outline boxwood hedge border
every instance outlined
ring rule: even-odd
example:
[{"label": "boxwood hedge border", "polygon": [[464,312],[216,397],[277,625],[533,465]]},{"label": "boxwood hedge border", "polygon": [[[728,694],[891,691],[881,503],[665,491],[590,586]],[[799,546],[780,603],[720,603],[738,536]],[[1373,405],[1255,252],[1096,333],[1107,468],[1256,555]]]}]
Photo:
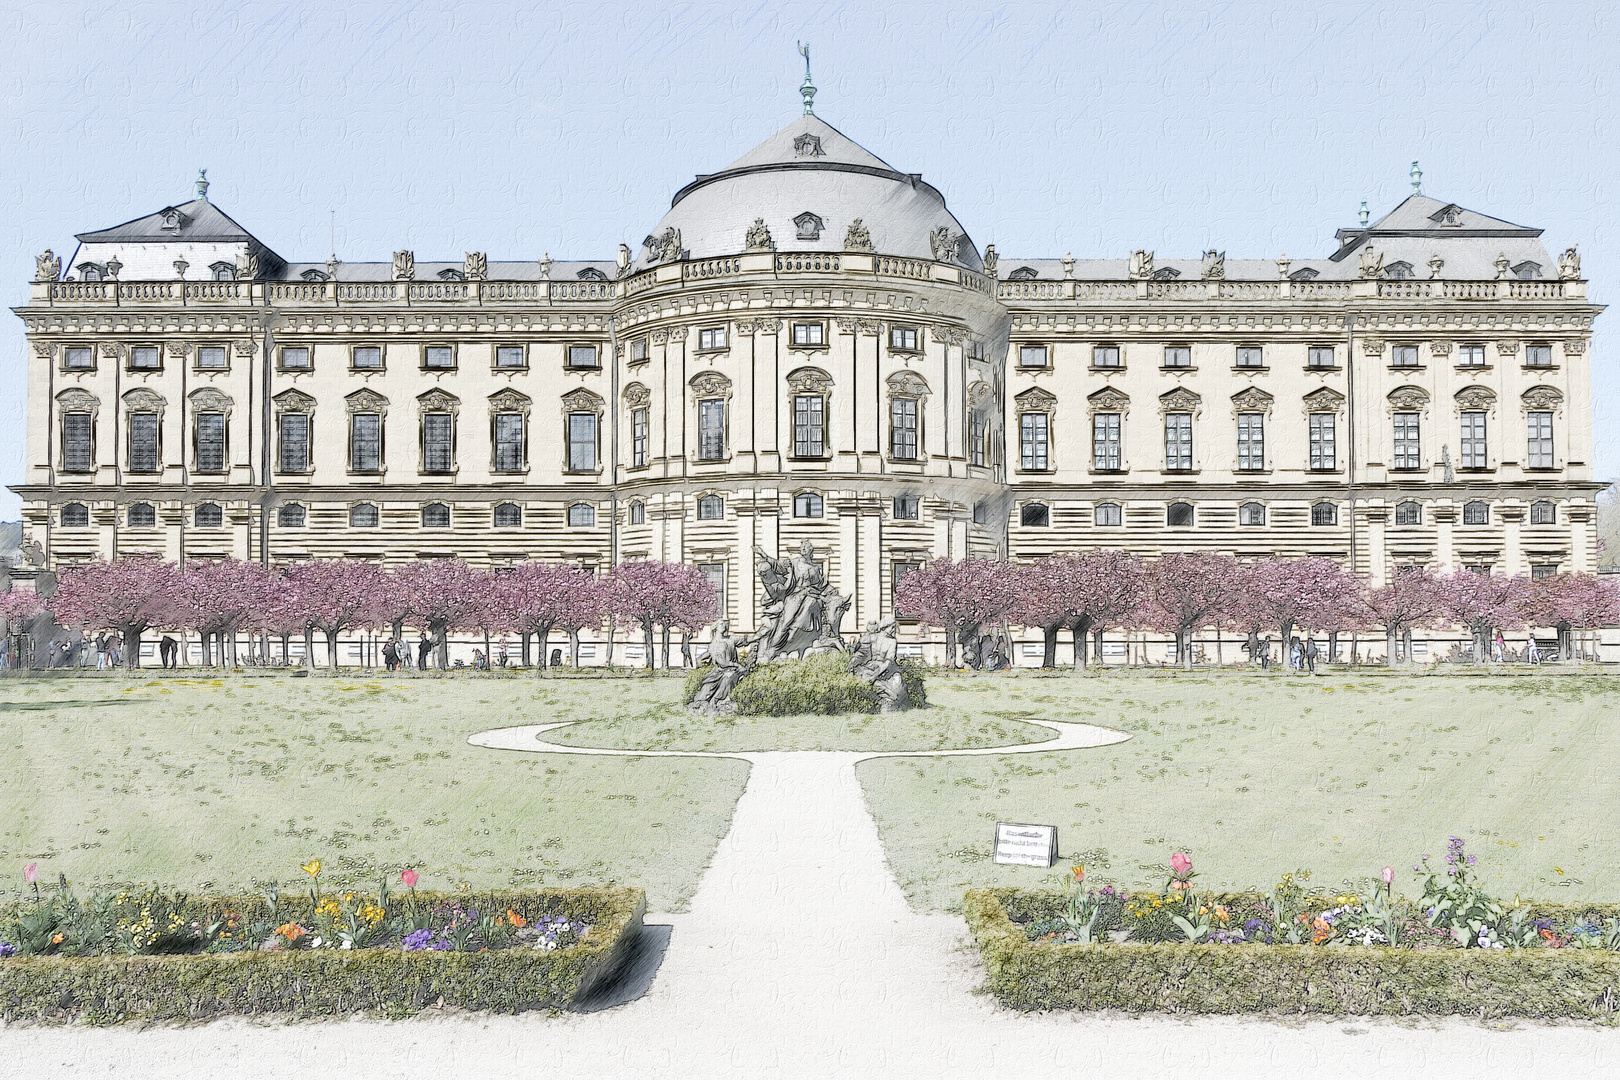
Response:
[{"label": "boxwood hedge border", "polygon": [[[96,1025],[135,1021],[188,1021],[227,1015],[287,1014],[298,1019],[370,1011],[400,1018],[435,1005],[502,1012],[566,1006],[589,995],[615,975],[641,930],[646,907],[644,892],[635,888],[584,888],[480,893],[419,893],[416,902],[425,905],[448,901],[515,910],[526,918],[562,914],[591,924],[576,946],[548,951],[522,947],[471,953],[419,951],[385,948],[344,951],[328,949],[161,955],[69,957],[13,957],[0,962],[0,1020],[11,1021],[77,1020]],[[261,896],[192,898],[186,908],[202,913],[263,910],[266,900]],[[308,896],[286,896],[277,910],[287,919],[307,918],[311,904]]]},{"label": "boxwood hedge border", "polygon": [[[1071,1009],[1213,1014],[1390,1016],[1455,1015],[1482,1018],[1580,1019],[1611,1025],[1620,1022],[1620,952],[1582,949],[1408,949],[1360,946],[1341,948],[1303,945],[1059,944],[1028,941],[1009,913],[1055,910],[1057,896],[1004,888],[967,891],[963,910],[987,970],[987,989],[1008,1007],[1021,1010]],[[1537,912],[1613,912],[1612,905],[1532,905]]]}]

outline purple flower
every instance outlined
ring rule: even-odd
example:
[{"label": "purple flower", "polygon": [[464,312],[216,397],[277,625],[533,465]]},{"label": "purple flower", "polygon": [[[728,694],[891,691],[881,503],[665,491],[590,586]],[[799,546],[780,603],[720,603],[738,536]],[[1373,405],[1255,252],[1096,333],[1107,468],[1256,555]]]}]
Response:
[{"label": "purple flower", "polygon": [[433,941],[434,935],[432,930],[424,928],[410,934],[404,938],[402,944],[404,949],[408,951],[419,951],[427,949],[438,949],[442,943]]},{"label": "purple flower", "polygon": [[17,954],[18,950],[16,946],[4,941],[0,941],[0,958],[6,958]]},{"label": "purple flower", "polygon": [[1467,858],[1467,864],[1471,866],[1475,864],[1476,860],[1476,856],[1469,855]]}]

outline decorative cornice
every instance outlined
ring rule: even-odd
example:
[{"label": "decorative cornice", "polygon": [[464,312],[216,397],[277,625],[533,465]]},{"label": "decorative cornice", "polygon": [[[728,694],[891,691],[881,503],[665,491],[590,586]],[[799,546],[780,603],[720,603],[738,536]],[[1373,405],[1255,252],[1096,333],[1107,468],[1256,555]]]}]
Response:
[{"label": "decorative cornice", "polygon": [[578,388],[563,395],[561,399],[561,405],[564,413],[580,412],[592,412],[599,416],[603,414],[604,408],[602,398],[590,391],[582,388]]},{"label": "decorative cornice", "polygon": [[[371,413],[386,414],[388,401],[382,394],[368,388],[364,388],[345,396],[345,405],[347,412],[351,415],[358,413]],[[419,402],[429,395],[425,394],[418,398]]]},{"label": "decorative cornice", "polygon": [[688,384],[693,394],[698,397],[730,397],[732,390],[731,381],[721,373],[714,371],[704,371],[693,377]]},{"label": "decorative cornice", "polygon": [[458,415],[460,402],[456,396],[440,388],[433,388],[417,396],[418,411],[419,415],[431,412],[448,412],[454,416]]},{"label": "decorative cornice", "polygon": [[1130,397],[1122,391],[1112,387],[1105,387],[1087,396],[1088,409],[1091,413],[1102,412],[1127,412],[1130,404]]},{"label": "decorative cornice", "polygon": [[1432,356],[1438,358],[1449,356],[1452,350],[1451,342],[1446,341],[1432,341],[1430,344],[1430,351]]},{"label": "decorative cornice", "polygon": [[648,405],[651,400],[650,390],[644,385],[638,382],[634,382],[627,385],[623,390],[622,395],[625,405],[630,408],[636,408]]},{"label": "decorative cornice", "polygon": [[1249,412],[1270,413],[1274,399],[1270,394],[1256,387],[1249,387],[1233,395],[1231,400],[1234,413]]},{"label": "decorative cornice", "polygon": [[1345,396],[1328,387],[1322,387],[1304,396],[1302,402],[1305,412],[1328,412],[1339,413],[1343,411],[1345,404]]},{"label": "decorative cornice", "polygon": [[1187,389],[1179,387],[1161,395],[1158,400],[1161,413],[1174,412],[1198,412],[1201,407],[1201,399],[1199,395]]},{"label": "decorative cornice", "polygon": [[508,386],[490,395],[488,400],[491,413],[522,413],[527,417],[531,406],[531,399],[526,395]]},{"label": "decorative cornice", "polygon": [[313,413],[316,403],[315,398],[296,389],[288,389],[271,397],[277,413],[291,412],[296,413]]}]

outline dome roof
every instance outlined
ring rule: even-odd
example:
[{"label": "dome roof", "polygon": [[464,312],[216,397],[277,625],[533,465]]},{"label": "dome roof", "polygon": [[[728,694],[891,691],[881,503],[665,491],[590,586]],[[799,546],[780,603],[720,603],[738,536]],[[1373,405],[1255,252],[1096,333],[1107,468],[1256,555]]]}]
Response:
[{"label": "dome roof", "polygon": [[718,173],[701,175],[674,195],[671,208],[644,243],[636,263],[640,268],[660,263],[659,241],[670,230],[678,230],[684,257],[698,259],[742,253],[747,246],[747,235],[756,218],[762,219],[778,251],[843,251],[849,225],[860,219],[877,254],[933,259],[936,231],[945,227],[956,244],[956,260],[974,270],[983,270],[979,252],[949,210],[939,192],[916,175],[899,172],[816,116],[804,114]]}]

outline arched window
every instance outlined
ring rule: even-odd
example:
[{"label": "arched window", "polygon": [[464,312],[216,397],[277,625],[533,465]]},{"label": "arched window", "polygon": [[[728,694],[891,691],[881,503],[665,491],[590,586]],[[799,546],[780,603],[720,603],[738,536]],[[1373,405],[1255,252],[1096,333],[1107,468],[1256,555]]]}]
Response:
[{"label": "arched window", "polygon": [[1094,523],[1099,526],[1122,526],[1122,508],[1120,504],[1114,503],[1098,503],[1094,509]]},{"label": "arched window", "polygon": [[724,506],[723,499],[718,495],[706,495],[699,498],[697,502],[697,520],[721,520],[724,516]]},{"label": "arched window", "polygon": [[1184,502],[1173,502],[1166,508],[1166,526],[1192,526],[1195,522],[1195,511],[1192,504]]},{"label": "arched window", "polygon": [[375,504],[365,503],[361,503],[351,506],[349,514],[349,525],[353,528],[370,528],[377,527],[379,523],[379,510]]},{"label": "arched window", "polygon": [[1534,525],[1554,525],[1557,521],[1555,504],[1547,500],[1539,500],[1532,503],[1530,510],[1530,523]]},{"label": "arched window", "polygon": [[1239,524],[1243,526],[1264,526],[1266,522],[1266,507],[1262,503],[1250,501],[1241,504],[1239,508],[1238,517]]},{"label": "arched window", "polygon": [[423,507],[421,513],[421,520],[423,528],[448,528],[451,524],[451,512],[448,504],[438,503],[430,503]]},{"label": "arched window", "polygon": [[1395,525],[1423,525],[1422,505],[1414,501],[1406,501],[1397,504],[1395,515]]},{"label": "arched window", "polygon": [[822,497],[818,494],[806,492],[796,495],[794,499],[794,518],[819,518],[823,517],[824,505]]},{"label": "arched window", "polygon": [[148,503],[135,503],[130,506],[128,512],[128,523],[130,527],[152,527],[156,525],[155,507]]},{"label": "arched window", "polygon": [[629,507],[629,524],[634,525],[645,524],[645,503],[640,500],[635,500],[630,502]]},{"label": "arched window", "polygon": [[1311,525],[1316,526],[1329,526],[1337,524],[1338,514],[1338,508],[1336,504],[1329,502],[1320,502],[1313,505],[1311,509]]},{"label": "arched window", "polygon": [[567,510],[567,522],[570,527],[595,527],[595,508],[591,504],[583,503],[576,503],[569,506]]},{"label": "arched window", "polygon": [[1490,511],[1488,502],[1477,500],[1465,503],[1463,515],[1463,525],[1488,525],[1490,521]]},{"label": "arched window", "polygon": [[101,267],[95,264],[88,263],[79,265],[80,279],[85,282],[99,282],[103,280],[103,271]]},{"label": "arched window", "polygon": [[518,504],[510,502],[505,502],[495,505],[493,513],[493,522],[496,527],[505,528],[520,527],[522,523],[522,509]]},{"label": "arched window", "polygon": [[84,528],[90,525],[88,507],[81,503],[70,503],[64,505],[61,510],[60,517],[62,528]]},{"label": "arched window", "polygon": [[303,505],[295,503],[283,504],[279,509],[277,521],[279,527],[286,528],[304,528],[306,523],[306,509]]},{"label": "arched window", "polygon": [[1048,505],[1043,503],[1027,503],[1020,508],[1020,525],[1028,527],[1046,527],[1050,525],[1050,509]]},{"label": "arched window", "polygon": [[224,262],[217,262],[210,265],[213,281],[231,281],[236,279],[236,267],[232,264]]},{"label": "arched window", "polygon": [[1522,261],[1511,268],[1515,278],[1522,280],[1532,280],[1541,276],[1541,265],[1532,261]]},{"label": "arched window", "polygon": [[223,517],[222,508],[216,503],[205,502],[197,505],[194,511],[194,525],[198,528],[218,528],[223,526]]}]

